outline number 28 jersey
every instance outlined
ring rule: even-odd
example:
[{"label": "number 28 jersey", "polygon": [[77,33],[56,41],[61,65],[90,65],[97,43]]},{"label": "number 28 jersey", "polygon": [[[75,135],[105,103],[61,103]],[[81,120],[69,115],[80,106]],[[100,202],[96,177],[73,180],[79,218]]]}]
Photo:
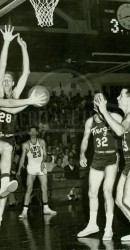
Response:
[{"label": "number 28 jersey", "polygon": [[97,122],[94,117],[93,120],[93,124],[91,130],[92,135],[93,133],[94,143],[94,151],[107,151],[114,150],[116,151],[117,146],[117,142],[113,132],[106,122],[105,121]]},{"label": "number 28 jersey", "polygon": [[0,113],[0,133],[5,135],[14,134],[15,130],[15,128],[16,116],[9,113],[1,110]]}]

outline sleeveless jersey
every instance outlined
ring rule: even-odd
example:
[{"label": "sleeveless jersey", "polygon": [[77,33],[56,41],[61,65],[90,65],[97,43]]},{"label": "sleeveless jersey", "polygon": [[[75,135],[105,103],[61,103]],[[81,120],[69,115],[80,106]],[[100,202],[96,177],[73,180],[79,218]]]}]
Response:
[{"label": "sleeveless jersey", "polygon": [[[16,119],[16,115],[14,115],[10,113],[0,110],[0,132],[1,136],[5,137],[4,136],[4,135],[8,137],[9,135],[13,135],[15,131],[15,125]],[[3,98],[7,99],[6,96]]]},{"label": "sleeveless jersey", "polygon": [[117,146],[116,137],[115,139],[114,134],[113,132],[105,121],[97,122],[94,117],[93,120],[93,124],[91,129],[92,135],[93,133],[94,143],[94,150],[97,151],[107,151],[114,150],[116,151]]},{"label": "sleeveless jersey", "polygon": [[29,148],[30,146],[28,153],[27,152],[28,161],[27,170],[29,174],[35,175],[39,173],[41,173],[41,163],[43,159],[43,149],[40,144],[38,140],[37,141],[35,145],[34,145],[29,141],[28,140],[29,144]]},{"label": "sleeveless jersey", "polygon": [[123,136],[123,142],[122,145],[123,143],[123,148],[124,156],[129,156],[130,158],[130,131],[129,131],[125,132],[125,134]]}]

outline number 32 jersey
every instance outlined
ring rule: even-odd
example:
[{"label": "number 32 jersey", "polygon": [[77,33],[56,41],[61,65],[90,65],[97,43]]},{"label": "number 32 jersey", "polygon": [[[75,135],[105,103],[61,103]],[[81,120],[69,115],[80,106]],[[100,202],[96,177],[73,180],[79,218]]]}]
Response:
[{"label": "number 32 jersey", "polygon": [[115,150],[116,152],[117,146],[117,141],[112,130],[111,129],[105,121],[97,122],[93,116],[93,124],[91,129],[92,135],[93,133],[94,143],[94,151],[106,151]]}]

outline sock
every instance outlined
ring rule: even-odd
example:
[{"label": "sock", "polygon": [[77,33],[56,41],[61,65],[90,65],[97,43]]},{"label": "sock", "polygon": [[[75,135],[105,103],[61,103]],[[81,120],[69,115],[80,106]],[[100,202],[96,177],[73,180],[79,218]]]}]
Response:
[{"label": "sock", "polygon": [[28,209],[28,206],[25,205],[23,208],[23,213],[27,213]]},{"label": "sock", "polygon": [[5,188],[8,184],[10,181],[10,177],[7,173],[4,177],[2,174],[1,181],[1,189]]},{"label": "sock", "polygon": [[48,209],[48,207],[49,209],[48,204],[43,204],[44,209]]},{"label": "sock", "polygon": [[112,227],[113,217],[113,213],[106,213],[106,227],[104,228],[111,228]]},{"label": "sock", "polygon": [[93,224],[97,224],[97,221],[96,223],[97,219],[97,212],[94,212],[90,211],[90,218],[89,223]]}]

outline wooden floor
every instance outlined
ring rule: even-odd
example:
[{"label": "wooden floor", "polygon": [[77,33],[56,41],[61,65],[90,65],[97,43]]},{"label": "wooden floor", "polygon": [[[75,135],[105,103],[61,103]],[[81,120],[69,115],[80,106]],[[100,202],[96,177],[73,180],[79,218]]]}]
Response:
[{"label": "wooden floor", "polygon": [[104,211],[103,213],[102,208],[100,205],[98,219],[98,224],[100,228],[100,232],[85,238],[77,239],[76,235],[79,231],[85,227],[88,220],[88,205],[84,200],[85,207],[79,200],[78,202],[61,204],[53,204],[53,207],[57,210],[58,214],[55,216],[43,216],[41,207],[37,205],[30,207],[28,219],[19,220],[18,216],[20,213],[22,208],[19,206],[14,209],[6,209],[1,227],[0,234],[0,250],[43,250],[80,250],[89,249],[93,250],[104,249],[109,250],[126,249],[130,249],[130,242],[122,244],[120,240],[121,236],[125,235],[130,233],[130,226],[129,224],[120,211],[116,207],[113,226],[114,230],[114,236],[112,241],[106,242],[102,242],[103,228],[104,228],[105,220]]}]

